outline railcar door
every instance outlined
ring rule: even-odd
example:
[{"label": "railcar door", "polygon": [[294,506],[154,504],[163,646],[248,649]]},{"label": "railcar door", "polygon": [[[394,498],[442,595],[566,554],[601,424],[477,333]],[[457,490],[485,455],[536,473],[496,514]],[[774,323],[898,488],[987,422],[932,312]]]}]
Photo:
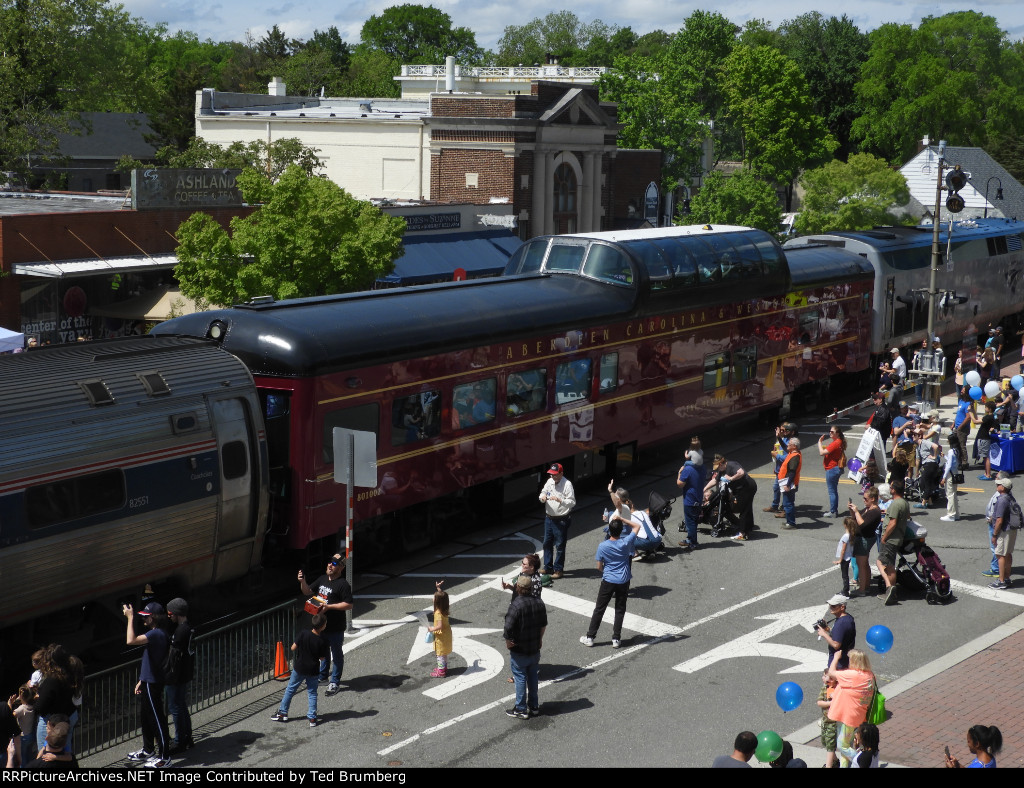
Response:
[{"label": "railcar door", "polygon": [[213,400],[211,404],[218,448],[221,494],[221,517],[218,532],[218,548],[240,540],[250,539],[257,534],[259,465],[256,459],[256,447],[246,402],[241,398]]}]

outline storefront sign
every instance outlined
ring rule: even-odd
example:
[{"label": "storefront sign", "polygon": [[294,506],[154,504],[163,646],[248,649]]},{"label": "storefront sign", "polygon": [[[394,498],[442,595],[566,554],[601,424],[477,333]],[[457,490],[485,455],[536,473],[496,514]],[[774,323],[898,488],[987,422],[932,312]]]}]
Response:
[{"label": "storefront sign", "polygon": [[236,178],[241,171],[234,169],[166,169],[149,168],[132,170],[132,207],[137,210],[169,208],[237,207],[243,204],[242,195],[236,184]]}]

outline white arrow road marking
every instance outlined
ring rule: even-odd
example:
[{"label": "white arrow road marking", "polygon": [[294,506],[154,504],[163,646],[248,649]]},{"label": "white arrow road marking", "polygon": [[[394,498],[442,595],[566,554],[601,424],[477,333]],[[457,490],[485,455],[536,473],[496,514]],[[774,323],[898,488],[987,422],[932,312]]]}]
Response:
[{"label": "white arrow road marking", "polygon": [[[551,607],[579,614],[588,621],[594,612],[594,601],[579,598],[547,588],[542,591],[542,600],[547,607]],[[638,633],[654,637],[680,634],[683,630],[677,627],[629,613],[627,609],[622,627]],[[609,605],[602,619],[603,623],[612,624],[614,616],[613,606]]]},{"label": "white arrow road marking", "polygon": [[[453,629],[453,652],[461,655],[467,664],[467,669],[459,676],[447,679],[424,692],[426,696],[439,700],[488,680],[502,671],[505,663],[503,655],[496,649],[472,639],[473,635],[488,635],[502,630],[491,628],[475,628],[459,626]],[[434,654],[434,643],[424,643],[423,630],[418,628],[409,656],[407,664],[417,661],[428,654]]]},{"label": "white arrow road marking", "polygon": [[823,615],[823,605],[756,617],[760,619],[773,619],[772,623],[744,635],[694,658],[674,666],[675,670],[688,673],[693,673],[718,661],[732,658],[758,656],[778,658],[795,661],[797,665],[784,669],[779,673],[820,673],[824,669],[825,655],[819,650],[781,644],[765,643],[767,639],[796,626],[801,626],[813,632],[813,624]]}]

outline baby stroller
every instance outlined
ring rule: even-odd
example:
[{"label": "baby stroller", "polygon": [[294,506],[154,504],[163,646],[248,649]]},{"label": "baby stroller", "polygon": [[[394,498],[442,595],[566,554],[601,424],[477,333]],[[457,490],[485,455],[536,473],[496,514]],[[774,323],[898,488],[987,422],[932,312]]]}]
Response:
[{"label": "baby stroller", "polygon": [[897,557],[896,568],[898,583],[909,590],[924,591],[928,604],[947,604],[954,601],[949,575],[935,551],[924,542],[928,531],[912,520],[907,528],[907,535]]},{"label": "baby stroller", "polygon": [[[918,502],[922,501],[922,486],[920,474],[913,477],[906,477],[904,484],[905,484],[904,497],[907,501]],[[932,495],[932,501],[935,506],[944,506],[946,499],[945,489],[942,485],[938,485]]]},{"label": "baby stroller", "polygon": [[657,492],[652,490],[649,496],[649,504],[648,508],[650,519],[660,534],[664,535],[666,531],[664,523],[672,513],[672,507],[676,498],[666,499]]},{"label": "baby stroller", "polygon": [[711,537],[718,537],[730,528],[732,524],[729,489],[727,482],[721,481],[716,487],[712,488],[708,501],[702,504],[699,522],[708,524],[711,528],[710,533]]}]

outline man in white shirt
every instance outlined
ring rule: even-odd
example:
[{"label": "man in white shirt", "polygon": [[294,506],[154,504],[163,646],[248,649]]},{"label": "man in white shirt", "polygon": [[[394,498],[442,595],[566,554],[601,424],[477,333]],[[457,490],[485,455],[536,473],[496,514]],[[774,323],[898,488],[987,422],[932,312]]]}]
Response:
[{"label": "man in white shirt", "polygon": [[552,579],[560,579],[563,575],[567,537],[571,521],[571,513],[577,504],[572,483],[564,476],[563,465],[554,462],[547,471],[549,478],[542,489],[539,499],[545,506],[545,524],[543,546],[545,561],[544,573],[551,575]]},{"label": "man in white shirt", "polygon": [[893,347],[890,352],[892,356],[892,367],[898,378],[900,387],[905,387],[907,375],[907,370],[906,363],[903,359],[900,354],[899,348]]}]

